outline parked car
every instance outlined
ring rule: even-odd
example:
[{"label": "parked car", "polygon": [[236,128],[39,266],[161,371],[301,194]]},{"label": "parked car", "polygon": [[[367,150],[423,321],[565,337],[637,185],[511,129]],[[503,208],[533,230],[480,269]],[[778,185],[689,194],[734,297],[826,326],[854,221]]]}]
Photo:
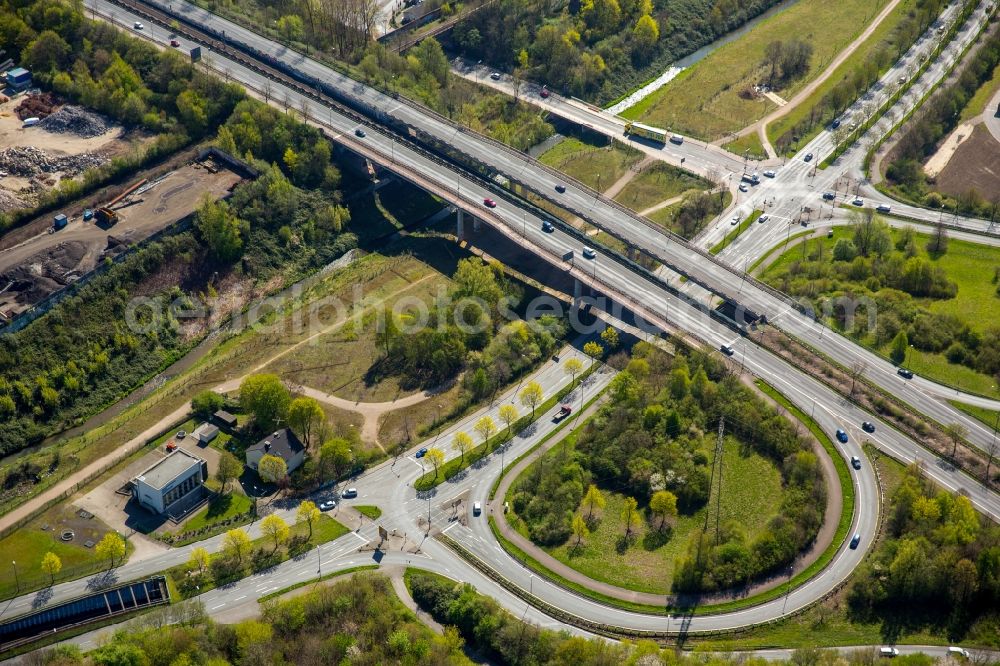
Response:
[{"label": "parked car", "polygon": [[483,203],[487,208],[495,208],[497,205],[495,201],[490,198],[484,198]]},{"label": "parked car", "polygon": [[875,433],[875,425],[871,422],[866,421],[862,423],[862,429],[866,432],[871,433]]},{"label": "parked car", "polygon": [[723,345],[719,348],[721,352],[728,356],[733,356],[735,352],[732,346],[728,345]]},{"label": "parked car", "polygon": [[856,456],[852,456],[851,459],[851,464],[854,469],[859,470],[861,469],[861,462],[860,458]]},{"label": "parked car", "polygon": [[477,501],[473,503],[473,516],[477,516],[481,514],[482,510],[481,502]]},{"label": "parked car", "polygon": [[596,253],[594,249],[590,247],[584,246],[582,253],[585,259],[596,259]]},{"label": "parked car", "polygon": [[177,449],[177,445],[176,442],[172,441],[167,443],[166,447],[165,447],[167,452],[172,452]]},{"label": "parked car", "polygon": [[179,430],[175,435],[175,439],[176,439],[180,440],[185,438],[187,434],[185,430]]},{"label": "parked car", "polygon": [[805,155],[804,160],[806,162],[810,162],[813,158],[813,153],[810,152]]},{"label": "parked car", "polygon": [[426,447],[421,447],[415,454],[415,458],[421,458],[425,456],[428,450]]},{"label": "parked car", "polygon": [[542,222],[542,227],[543,232],[550,233],[554,232],[554,226],[551,222],[546,220]]},{"label": "parked car", "polygon": [[134,22],[133,26],[135,30],[140,31],[144,29],[144,24],[138,21]]},{"label": "parked car", "polygon": [[501,74],[495,71],[490,74],[490,78],[495,81],[499,81],[501,78]]},{"label": "parked car", "polygon": [[855,549],[859,546],[860,540],[860,533],[855,533],[851,540],[850,545],[850,549]]},{"label": "parked car", "polygon": [[365,131],[361,128],[357,128],[355,131],[355,135],[360,138],[364,138],[366,135]]},{"label": "parked car", "polygon": [[906,379],[912,379],[914,375],[912,371],[908,369],[901,367],[897,369],[897,374],[901,376]]},{"label": "parked car", "polygon": [[880,656],[890,658],[895,657],[899,655],[899,649],[892,647],[882,647],[879,651]]},{"label": "parked car", "polygon": [[838,429],[836,432],[836,437],[839,442],[843,443],[847,443],[849,440],[848,434],[842,429]]},{"label": "parked car", "polygon": [[336,507],[336,502],[333,500],[329,500],[322,502],[319,506],[320,511],[327,511],[332,509]]},{"label": "parked car", "polygon": [[342,499],[356,498],[358,494],[357,488],[351,487],[343,491],[341,495]]}]

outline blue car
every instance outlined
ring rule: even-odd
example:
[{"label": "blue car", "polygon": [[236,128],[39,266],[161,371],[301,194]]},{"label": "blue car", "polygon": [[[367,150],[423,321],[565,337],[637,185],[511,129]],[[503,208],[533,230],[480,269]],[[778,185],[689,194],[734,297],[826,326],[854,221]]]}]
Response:
[{"label": "blue car", "polygon": [[859,545],[860,541],[860,533],[855,533],[850,543],[850,549],[857,549]]},{"label": "blue car", "polygon": [[838,429],[836,432],[836,437],[839,442],[843,443],[847,443],[849,440],[847,433],[845,431]]},{"label": "blue car", "polygon": [[418,450],[415,455],[416,458],[421,458],[427,453],[428,449],[424,447]]}]

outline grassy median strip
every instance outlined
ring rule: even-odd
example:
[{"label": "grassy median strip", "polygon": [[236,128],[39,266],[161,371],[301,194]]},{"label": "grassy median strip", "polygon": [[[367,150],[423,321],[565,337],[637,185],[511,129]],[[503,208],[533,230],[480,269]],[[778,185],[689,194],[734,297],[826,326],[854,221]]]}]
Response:
[{"label": "grassy median strip", "polygon": [[[792,404],[778,391],[762,380],[757,380],[758,387],[808,427],[834,461],[842,491],[843,503],[840,519],[833,539],[825,551],[809,566],[784,584],[750,597],[696,607],[665,606],[661,607],[625,601],[599,593],[558,575],[500,534],[493,517],[488,518],[493,535],[508,553],[532,571],[569,590],[600,603],[625,610],[656,615],[678,614],[683,615],[709,615],[730,612],[754,606],[779,598],[793,588],[805,583],[824,569],[834,557],[847,536],[854,515],[855,491],[848,466],[831,441],[813,420]],[[496,483],[491,494],[496,490]]]},{"label": "grassy median strip", "polygon": [[736,239],[740,235],[744,232],[759,218],[763,211],[759,210],[754,210],[750,215],[737,226],[733,232],[729,233],[718,243],[709,250],[712,255],[717,255]]},{"label": "grassy median strip", "polygon": [[529,414],[520,418],[508,428],[490,438],[461,457],[452,459],[443,464],[438,470],[425,473],[414,484],[414,488],[418,491],[429,490],[452,478],[486,456],[498,447],[510,440],[514,435],[527,427],[558,403],[588,377],[599,364],[593,362],[580,376],[536,408],[533,416]]}]

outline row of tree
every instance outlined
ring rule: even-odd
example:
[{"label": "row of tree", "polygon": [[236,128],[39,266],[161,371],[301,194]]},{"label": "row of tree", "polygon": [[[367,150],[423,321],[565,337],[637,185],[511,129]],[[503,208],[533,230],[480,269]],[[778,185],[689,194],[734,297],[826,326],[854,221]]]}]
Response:
[{"label": "row of tree", "polygon": [[[995,34],[985,40],[954,82],[938,91],[922,104],[916,117],[906,125],[890,154],[886,174],[888,181],[901,193],[914,200],[939,207],[944,204],[941,194],[934,191],[934,180],[926,175],[922,167],[924,161],[937,150],[940,142],[958,125],[962,111],[980,88],[990,80],[996,67],[1000,62],[1000,35]],[[1000,191],[981,191],[971,188],[960,192],[950,192],[954,197],[949,206],[956,212],[995,218],[1000,212]]]},{"label": "row of tree", "polygon": [[849,72],[845,73],[842,79],[816,103],[809,108],[809,115],[785,131],[775,139],[775,147],[783,153],[796,144],[800,137],[806,136],[816,127],[827,123],[842,113],[871,87],[890,66],[901,57],[924,31],[930,27],[947,4],[946,0],[918,0],[915,6],[900,20],[889,34],[860,62]]}]

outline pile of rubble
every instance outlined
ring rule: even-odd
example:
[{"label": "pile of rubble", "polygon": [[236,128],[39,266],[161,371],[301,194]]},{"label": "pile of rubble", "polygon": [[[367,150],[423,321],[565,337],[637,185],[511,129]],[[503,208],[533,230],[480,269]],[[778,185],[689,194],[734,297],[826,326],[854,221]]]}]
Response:
[{"label": "pile of rubble", "polygon": [[40,93],[38,94],[28,95],[14,110],[19,119],[24,120],[28,118],[35,117],[43,119],[54,112],[59,103],[55,95],[51,93]]},{"label": "pile of rubble", "polygon": [[26,206],[25,202],[13,194],[2,189],[0,189],[0,212],[15,210]]},{"label": "pile of rubble", "polygon": [[101,115],[87,110],[79,106],[65,106],[42,120],[38,125],[47,131],[55,133],[71,133],[86,138],[90,138],[102,135],[111,129],[113,125],[108,119]]},{"label": "pile of rubble", "polygon": [[61,173],[72,177],[88,168],[101,165],[106,159],[96,154],[83,154],[72,156],[53,156],[40,149],[30,146],[18,147],[14,146],[0,151],[0,169],[8,172],[12,175],[30,178],[43,173]]}]

